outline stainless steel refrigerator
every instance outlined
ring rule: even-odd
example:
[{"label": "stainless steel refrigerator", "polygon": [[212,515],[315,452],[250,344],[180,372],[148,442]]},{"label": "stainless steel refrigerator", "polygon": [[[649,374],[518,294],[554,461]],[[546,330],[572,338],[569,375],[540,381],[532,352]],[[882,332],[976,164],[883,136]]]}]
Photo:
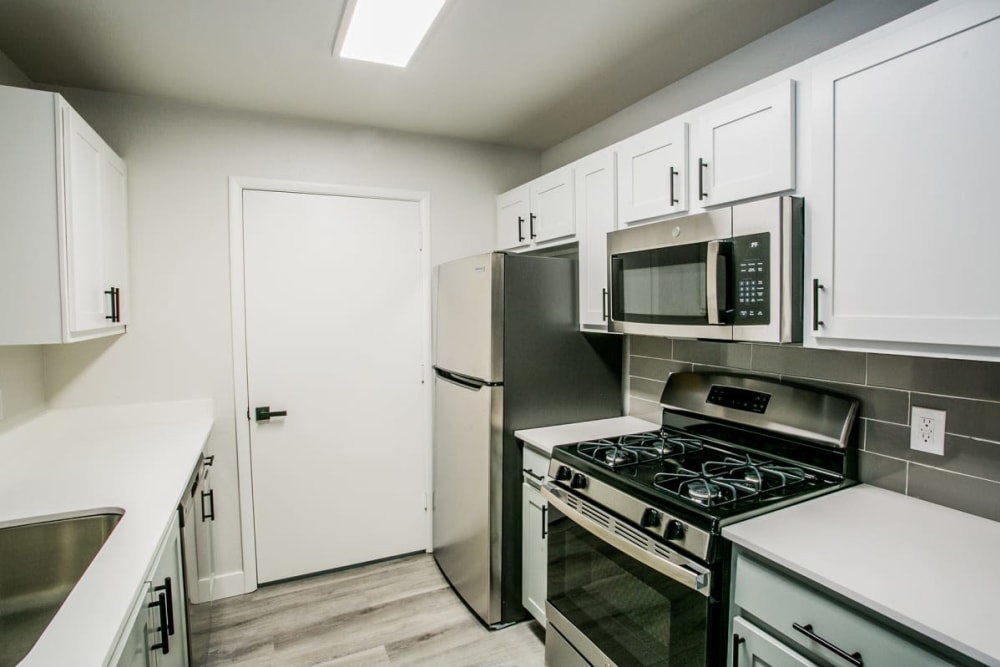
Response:
[{"label": "stainless steel refrigerator", "polygon": [[488,627],[499,627],[528,617],[521,603],[521,453],[512,432],[516,430],[620,415],[622,406],[621,380],[622,344],[620,335],[580,333],[577,312],[577,267],[574,259],[490,253],[441,264],[435,271],[434,344],[434,452],[433,541],[435,561],[455,590]]}]

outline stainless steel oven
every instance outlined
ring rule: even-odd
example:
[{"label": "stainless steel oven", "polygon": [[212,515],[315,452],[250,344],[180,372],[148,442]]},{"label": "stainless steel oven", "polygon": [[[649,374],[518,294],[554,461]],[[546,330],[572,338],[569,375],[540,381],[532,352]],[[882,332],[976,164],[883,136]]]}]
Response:
[{"label": "stainless steel oven", "polygon": [[545,494],[549,502],[548,583],[546,650],[547,664],[559,667],[625,665],[701,667],[718,664],[725,630],[719,594],[725,591],[715,572],[660,542],[652,552],[638,544],[653,541],[601,508],[587,503],[550,484]]},{"label": "stainless steel oven", "polygon": [[553,447],[543,496],[549,501],[548,526],[546,664],[550,667],[623,667],[627,666],[718,667],[726,663],[731,546],[721,535],[723,526],[849,486],[856,464],[856,448],[850,445],[857,401],[764,378],[715,373],[675,372],[668,376],[661,396],[662,418],[660,430]]},{"label": "stainless steel oven", "polygon": [[802,307],[803,203],[800,197],[777,197],[616,231],[608,234],[609,300],[609,329],[616,332],[677,337],[786,343],[802,341]]}]

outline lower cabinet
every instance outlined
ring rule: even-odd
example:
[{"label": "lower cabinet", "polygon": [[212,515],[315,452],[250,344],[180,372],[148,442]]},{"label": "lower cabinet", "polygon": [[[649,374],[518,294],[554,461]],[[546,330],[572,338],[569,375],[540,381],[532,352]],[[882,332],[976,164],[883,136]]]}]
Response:
[{"label": "lower cabinet", "polygon": [[128,631],[122,639],[111,663],[119,667],[188,667],[187,622],[185,610],[179,522],[176,515],[169,527],[167,535],[151,570],[150,579],[144,583],[139,599],[133,609]]},{"label": "lower cabinet", "polygon": [[522,604],[540,624],[545,625],[545,606],[547,583],[547,504],[541,495],[539,486],[544,481],[548,465],[548,458],[526,447],[524,451],[524,480],[522,488]]},{"label": "lower cabinet", "polygon": [[732,647],[729,664],[733,667],[765,664],[773,667],[827,665],[920,665],[924,667],[953,664],[880,622],[874,615],[870,616],[838,601],[820,589],[794,579],[741,552],[735,562],[732,631]]}]

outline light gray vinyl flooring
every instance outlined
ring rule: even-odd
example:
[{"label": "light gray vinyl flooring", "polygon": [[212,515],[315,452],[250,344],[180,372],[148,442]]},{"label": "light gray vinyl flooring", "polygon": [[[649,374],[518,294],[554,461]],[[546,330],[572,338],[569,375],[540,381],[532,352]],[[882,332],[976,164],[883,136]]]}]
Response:
[{"label": "light gray vinyl flooring", "polygon": [[488,631],[460,601],[441,574],[430,554],[421,554],[259,588],[253,593],[216,602],[213,611],[213,626],[209,652],[209,665],[344,667],[378,665],[410,665],[516,667],[542,667],[544,663],[544,631],[536,621],[523,622],[498,631]]}]

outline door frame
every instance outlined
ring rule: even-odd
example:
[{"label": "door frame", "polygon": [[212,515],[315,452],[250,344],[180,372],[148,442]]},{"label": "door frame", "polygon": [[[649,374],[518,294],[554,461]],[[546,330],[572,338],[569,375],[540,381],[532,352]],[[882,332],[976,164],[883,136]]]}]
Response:
[{"label": "door frame", "polygon": [[432,479],[431,432],[432,411],[430,386],[431,352],[430,318],[431,304],[430,273],[430,192],[373,187],[303,182],[264,178],[229,176],[229,209],[232,337],[233,349],[234,410],[243,573],[243,592],[248,593],[257,589],[257,566],[251,464],[248,375],[246,333],[243,197],[244,190],[253,190],[302,194],[338,196],[416,202],[420,209],[421,300],[424,305],[421,326],[423,357],[419,379],[424,386],[422,409],[425,419],[421,440],[427,462],[425,503],[426,521],[426,551],[431,552],[432,509],[429,500]]}]

